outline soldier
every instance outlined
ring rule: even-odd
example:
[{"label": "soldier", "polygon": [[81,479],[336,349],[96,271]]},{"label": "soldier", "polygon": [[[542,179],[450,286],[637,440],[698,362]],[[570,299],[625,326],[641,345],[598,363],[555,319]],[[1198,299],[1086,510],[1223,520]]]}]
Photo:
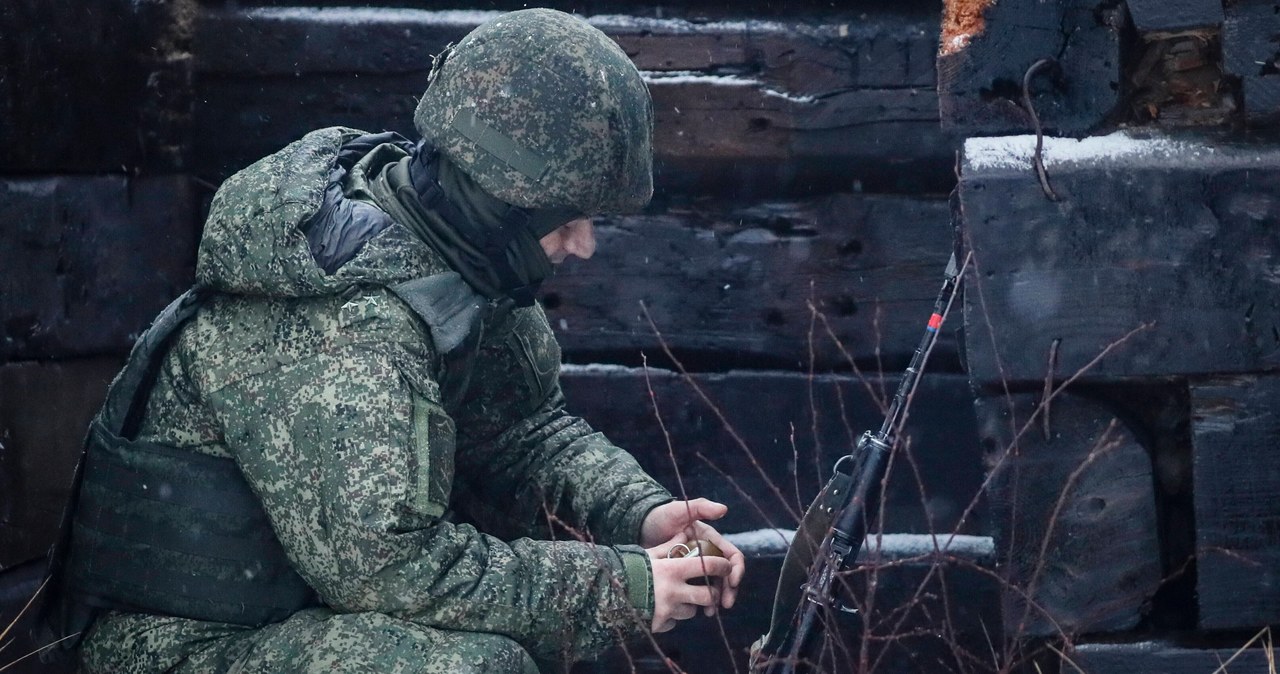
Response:
[{"label": "soldier", "polygon": [[[335,127],[316,131],[228,179],[213,199],[199,251],[196,287],[164,312],[137,345],[91,429],[66,575],[86,631],[81,663],[87,672],[526,672],[595,655],[617,640],[733,605],[744,556],[708,524],[727,508],[704,499],[678,501],[640,469],[632,457],[565,411],[558,379],[560,350],[533,293],[557,261],[594,252],[591,215],[641,208],[651,196],[651,99],[635,67],[610,39],[581,20],[551,10],[525,10],[491,20],[437,58],[414,118],[422,142]],[[727,557],[667,559],[667,549],[692,537],[710,538]]]}]

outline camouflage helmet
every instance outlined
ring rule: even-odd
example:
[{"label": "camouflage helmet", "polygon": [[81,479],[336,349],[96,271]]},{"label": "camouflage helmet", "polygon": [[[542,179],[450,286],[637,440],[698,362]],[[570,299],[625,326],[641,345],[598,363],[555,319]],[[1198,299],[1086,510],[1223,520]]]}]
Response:
[{"label": "camouflage helmet", "polygon": [[414,122],[419,133],[471,176],[490,195],[521,208],[569,208],[586,215],[636,210],[648,203],[652,193],[652,104],[648,90],[635,66],[614,41],[582,20],[555,10],[531,9],[508,13],[482,24],[435,59],[426,91],[415,111]]}]

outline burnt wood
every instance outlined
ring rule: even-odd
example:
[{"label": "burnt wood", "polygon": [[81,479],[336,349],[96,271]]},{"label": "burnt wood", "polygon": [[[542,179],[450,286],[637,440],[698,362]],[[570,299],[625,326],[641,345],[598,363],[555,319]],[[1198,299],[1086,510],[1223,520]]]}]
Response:
[{"label": "burnt wood", "polygon": [[1223,29],[1223,50],[1226,69],[1240,78],[1245,117],[1249,124],[1256,126],[1274,126],[1280,123],[1280,22],[1277,18],[1280,7],[1274,0],[1242,0],[1229,4]]},{"label": "burnt wood", "polygon": [[939,102],[943,127],[958,136],[993,135],[1026,132],[1034,127],[1020,100],[1024,75],[1038,59],[1053,58],[1059,66],[1035,76],[1030,87],[1032,103],[1044,127],[1062,134],[1081,134],[1100,126],[1120,103],[1122,9],[1084,0],[1045,2],[1038,0],[1001,0],[991,3],[952,1],[958,5],[985,5],[976,20],[944,32],[937,61]]},{"label": "burnt wood", "polygon": [[42,556],[54,541],[87,425],[105,398],[107,386],[122,364],[123,358],[100,358],[51,363],[24,362],[0,366],[0,471],[0,569]]},{"label": "burnt wood", "polygon": [[[894,393],[898,377],[860,379],[844,376],[815,376],[777,372],[740,372],[692,375],[716,408],[703,401],[687,379],[675,373],[650,368],[648,383],[643,370],[608,366],[568,366],[562,378],[570,412],[581,416],[619,445],[629,450],[647,471],[678,496],[681,482],[688,497],[708,497],[731,506],[720,527],[733,532],[769,527],[795,528],[799,515],[829,478],[836,459],[850,452],[863,430],[878,429],[884,417],[873,399]],[[906,435],[895,455],[885,492],[883,530],[896,533],[983,532],[986,505],[980,499],[982,468],[967,384],[962,376],[926,374],[922,379],[909,412]],[[657,417],[658,413],[671,438],[670,451]],[[968,519],[961,523],[960,516],[976,500]]]},{"label": "burnt wood", "polygon": [[[955,145],[940,133],[932,61],[938,31],[934,17],[880,10],[856,21],[816,25],[755,20],[698,22],[621,16],[599,16],[588,19],[617,40],[645,74],[655,101],[655,149],[660,192],[715,189],[752,197],[850,186],[854,181],[912,191],[944,191],[950,183]],[[208,8],[201,18],[195,44],[197,107],[196,167],[212,183],[314,128],[339,124],[372,130],[391,129],[412,136],[412,111],[425,85],[432,54],[496,13],[364,8]]]},{"label": "burnt wood", "polygon": [[1198,381],[1191,386],[1195,506],[1198,571],[1199,623],[1203,629],[1240,629],[1280,624],[1280,378],[1269,376],[1242,376]]},{"label": "burnt wood", "polygon": [[1049,183],[1061,200],[1052,202],[1043,192],[1032,166],[1033,137],[967,140],[960,187],[963,238],[973,252],[974,263],[965,285],[966,354],[970,373],[976,384],[998,388],[999,381],[1035,384],[1053,368],[1059,380],[1075,374],[1113,345],[1110,352],[1086,372],[1086,379],[1113,376],[1155,376],[1269,370],[1280,366],[1280,281],[1273,272],[1273,258],[1280,245],[1280,151],[1273,145],[1229,145],[1157,136],[1145,140],[1115,135],[1079,140],[1047,138],[1044,153]]},{"label": "burnt wood", "polygon": [[1164,127],[1206,127],[1221,126],[1238,118],[1237,85],[1233,76],[1224,72],[1222,51],[1221,28],[1216,26],[1186,31],[1145,33],[1125,65],[1129,123],[1158,125]]},{"label": "burnt wood", "polygon": [[[1090,674],[1202,674],[1220,671],[1236,674],[1268,674],[1273,671],[1266,649],[1258,647],[1240,650],[1249,637],[1243,637],[1237,647],[1205,648],[1186,647],[1166,642],[1151,642],[1078,645],[1067,654],[1071,661],[1062,661],[1060,672],[1084,671]],[[1230,660],[1230,666],[1221,666]]]},{"label": "burnt wood", "polygon": [[[639,365],[640,351],[659,359],[661,341],[693,361],[695,370],[730,365],[806,370],[812,361],[820,368],[849,367],[845,356],[807,306],[812,299],[849,356],[865,369],[905,367],[932,307],[952,245],[952,232],[944,200],[838,194],[802,202],[772,202],[738,206],[721,202],[696,202],[642,215],[597,219],[597,252],[590,261],[566,260],[544,287],[540,298],[569,359],[576,362],[606,361]],[[945,330],[931,367],[954,368],[956,349],[951,330]],[[643,313],[642,302],[663,338],[659,339]],[[959,311],[953,313],[952,324],[959,325]]]},{"label": "burnt wood", "polygon": [[0,232],[0,337],[0,360],[48,358],[127,353],[137,335],[170,300],[188,288],[193,280],[197,235],[194,205],[188,180],[180,175],[145,178],[64,176],[0,180],[0,221],[7,224]]},{"label": "burnt wood", "polygon": [[5,148],[4,172],[19,173],[150,171],[174,170],[182,165],[190,132],[191,85],[190,30],[196,9],[194,0],[155,2],[108,0],[88,4],[11,0],[0,14],[0,146]]},{"label": "burnt wood", "polygon": [[1196,28],[1218,28],[1224,20],[1223,7],[1221,0],[1126,0],[1126,4],[1135,28],[1142,33],[1179,31]]},{"label": "burnt wood", "polygon": [[[642,349],[660,359],[660,340],[642,315],[643,300],[667,344],[700,368],[752,365],[804,370],[812,364],[820,369],[849,368],[846,353],[865,369],[896,368],[908,359],[928,315],[952,242],[946,204],[940,200],[844,195],[801,202],[771,202],[737,207],[722,203],[675,205],[648,214],[599,220],[597,253],[593,260],[565,262],[540,295],[569,361],[603,360],[638,365]],[[167,302],[187,287],[192,279],[197,234],[187,181],[175,177],[132,180],[121,178],[47,178],[1,183],[0,215],[18,226],[1,234],[0,262],[7,271],[0,279],[1,357],[28,358],[127,352],[135,336]],[[947,330],[935,351],[934,368],[955,369],[957,349],[951,330]],[[810,299],[825,318],[839,345],[808,309]]]},{"label": "burnt wood", "polygon": [[1091,400],[1063,392],[1048,404],[1049,436],[1045,436],[1039,395],[1029,394],[981,396],[976,403],[980,437],[991,473],[988,495],[997,559],[1006,585],[1002,599],[1005,633],[1021,637],[1121,631],[1135,627],[1161,583],[1162,562],[1157,530],[1157,506],[1151,458],[1127,425],[1107,408]]},{"label": "burnt wood", "polygon": [[[653,18],[675,17],[697,22],[709,20],[740,20],[743,16],[790,19],[797,19],[797,12],[803,12],[803,19],[840,17],[853,22],[868,7],[894,6],[935,17],[940,4],[937,0],[869,0],[851,8],[833,7],[830,0],[796,0],[785,5],[756,3],[733,6],[718,0],[689,0],[678,5],[639,4],[632,0],[572,0],[556,2],[548,1],[539,5],[585,16],[600,14],[628,14]],[[311,7],[349,7],[353,4],[348,0],[198,0],[203,6],[229,8],[253,6],[274,7],[306,6]],[[514,11],[528,8],[530,3],[523,0],[484,0],[484,2],[456,3],[460,5],[482,6],[487,10]],[[364,0],[359,6],[402,8],[406,5],[404,0]]]}]

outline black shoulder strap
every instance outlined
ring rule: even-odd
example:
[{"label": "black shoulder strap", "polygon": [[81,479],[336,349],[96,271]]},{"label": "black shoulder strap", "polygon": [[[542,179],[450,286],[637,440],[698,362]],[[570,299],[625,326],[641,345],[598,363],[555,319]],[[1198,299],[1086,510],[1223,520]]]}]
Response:
[{"label": "black shoulder strap", "polygon": [[451,271],[414,279],[389,286],[389,290],[407,304],[430,329],[430,334],[438,356],[444,357],[464,342],[474,329],[481,318],[488,301],[466,283],[460,274]]},{"label": "black shoulder strap", "polygon": [[193,316],[208,293],[197,286],[187,291],[170,303],[156,318],[151,325],[134,344],[124,368],[112,383],[101,413],[101,419],[110,431],[123,437],[131,438],[135,433],[160,364],[171,340],[181,326]]}]

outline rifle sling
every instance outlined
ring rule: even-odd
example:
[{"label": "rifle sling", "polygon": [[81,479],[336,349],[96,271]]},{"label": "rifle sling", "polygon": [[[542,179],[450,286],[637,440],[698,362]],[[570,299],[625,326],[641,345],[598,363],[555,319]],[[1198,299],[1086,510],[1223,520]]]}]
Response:
[{"label": "rifle sling", "polygon": [[785,557],[775,594],[769,630],[758,643],[760,653],[769,656],[776,655],[791,626],[790,622],[805,594],[802,589],[818,549],[832,525],[835,516],[847,501],[852,490],[852,476],[837,469],[831,478],[808,508]]}]

